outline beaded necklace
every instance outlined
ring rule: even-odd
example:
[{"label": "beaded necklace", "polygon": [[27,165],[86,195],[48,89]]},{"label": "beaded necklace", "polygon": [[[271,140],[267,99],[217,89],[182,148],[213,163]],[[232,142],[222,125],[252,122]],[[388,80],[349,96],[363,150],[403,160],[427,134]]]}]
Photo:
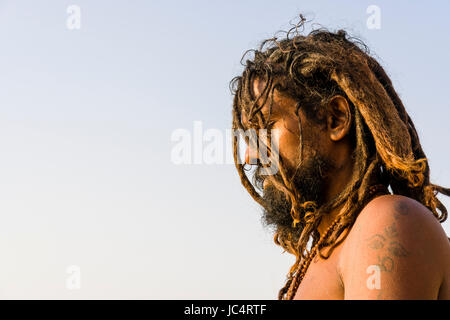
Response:
[{"label": "beaded necklace", "polygon": [[[311,250],[309,252],[307,256],[302,262],[297,269],[292,282],[286,294],[286,300],[293,300],[298,288],[304,277],[309,266],[313,259],[316,255],[320,246],[330,235],[335,229],[338,224],[344,216],[340,215],[333,221]],[[389,193],[385,185],[381,184],[377,184],[369,187],[369,196],[375,195],[379,193]],[[283,300],[283,297],[279,298]]]}]

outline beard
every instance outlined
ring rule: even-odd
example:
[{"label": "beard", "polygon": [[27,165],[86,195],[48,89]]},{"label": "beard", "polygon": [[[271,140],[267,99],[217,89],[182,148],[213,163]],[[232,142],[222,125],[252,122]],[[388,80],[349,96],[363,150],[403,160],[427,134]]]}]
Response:
[{"label": "beard", "polygon": [[[330,160],[318,154],[309,158],[301,165],[295,173],[293,180],[293,184],[301,198],[296,200],[300,203],[308,201],[313,201],[319,207],[325,204],[324,189],[326,184],[325,180],[325,176],[334,166],[331,160]],[[301,224],[294,228],[291,213],[291,201],[286,198],[286,194],[270,183],[264,188],[262,197],[264,202],[262,220],[264,225],[272,229],[280,234],[290,234],[294,240],[298,240],[302,230]],[[255,173],[255,180],[261,187],[266,176],[262,176],[258,170]],[[305,211],[300,212],[300,219],[303,219]]]}]

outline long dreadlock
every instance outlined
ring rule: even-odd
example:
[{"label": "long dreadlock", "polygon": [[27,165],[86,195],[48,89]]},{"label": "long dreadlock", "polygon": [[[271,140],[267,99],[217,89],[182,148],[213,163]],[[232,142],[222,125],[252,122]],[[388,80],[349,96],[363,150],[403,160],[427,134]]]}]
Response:
[{"label": "long dreadlock", "polygon": [[[243,60],[249,52],[253,52],[253,59],[247,59],[243,73],[231,81],[234,96],[233,105],[233,132],[238,129],[245,129],[240,116],[245,111],[250,122],[256,120],[260,127],[266,128],[269,122],[260,111],[269,98],[269,111],[272,106],[274,89],[281,90],[298,101],[297,116],[301,107],[309,118],[320,123],[324,108],[333,96],[340,94],[349,101],[353,118],[353,128],[355,169],[351,181],[333,200],[318,208],[311,202],[299,203],[300,198],[294,185],[283,165],[283,159],[279,159],[280,174],[268,177],[283,191],[290,202],[293,225],[298,230],[296,234],[277,229],[274,239],[275,243],[296,256],[296,261],[290,270],[287,283],[280,291],[280,297],[286,292],[298,265],[308,252],[307,243],[312,239],[312,247],[319,239],[317,228],[324,214],[335,208],[342,206],[340,223],[321,248],[328,248],[326,255],[319,251],[321,258],[327,258],[338,244],[337,240],[344,232],[344,239],[358,214],[370,199],[368,189],[374,179],[380,181],[394,193],[412,198],[426,206],[441,223],[447,219],[447,210],[437,197],[438,192],[450,196],[450,189],[430,183],[429,165],[413,123],[383,68],[369,53],[367,46],[359,40],[349,36],[342,29],[334,33],[324,29],[313,30],[307,35],[302,35],[299,29],[304,29],[305,18],[300,14],[300,21],[280,40],[276,37],[262,41],[258,50],[249,50],[244,54]],[[244,166],[239,160],[238,150],[239,136],[233,135],[233,149],[235,164],[243,184],[250,194],[263,207],[265,202],[247,177]],[[256,76],[265,79],[265,88],[257,98],[253,96],[251,86]],[[300,139],[300,158],[302,155],[302,125],[299,119]]]}]

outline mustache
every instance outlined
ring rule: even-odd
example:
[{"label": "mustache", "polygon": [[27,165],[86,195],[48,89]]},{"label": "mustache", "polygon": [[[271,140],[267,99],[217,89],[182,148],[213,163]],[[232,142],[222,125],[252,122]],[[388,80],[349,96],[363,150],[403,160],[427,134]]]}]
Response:
[{"label": "mustache", "polygon": [[254,172],[253,177],[253,181],[252,181],[254,186],[261,191],[263,191],[264,182],[267,180],[271,180],[270,176],[271,177],[280,182],[284,182],[283,181],[281,174],[278,172],[272,175],[268,175],[263,173],[267,170],[263,167],[258,165]]},{"label": "mustache", "polygon": [[256,169],[255,170],[253,177],[253,182],[254,186],[260,190],[263,190],[263,186],[264,182],[267,177],[267,176],[262,174],[263,169],[264,168],[258,165]]}]

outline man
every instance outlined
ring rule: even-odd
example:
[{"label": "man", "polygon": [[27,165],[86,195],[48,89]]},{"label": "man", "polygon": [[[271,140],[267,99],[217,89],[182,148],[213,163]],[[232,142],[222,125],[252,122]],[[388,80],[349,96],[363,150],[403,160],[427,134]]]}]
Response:
[{"label": "man", "polygon": [[448,217],[446,209],[436,196],[438,192],[450,196],[450,190],[431,183],[428,163],[414,126],[384,69],[367,52],[367,48],[360,42],[349,38],[344,31],[332,32],[316,30],[305,36],[296,32],[304,23],[304,19],[281,40],[275,38],[264,41],[259,49],[253,51],[254,57],[247,60],[243,74],[232,81],[234,91],[233,114],[233,130],[268,129],[270,139],[277,138],[276,148],[271,148],[266,141],[258,140],[259,145],[264,144],[269,151],[278,154],[278,172],[270,174],[265,171],[266,167],[260,159],[261,153],[252,144],[246,147],[245,164],[257,164],[252,185],[239,158],[239,137],[233,137],[235,162],[242,182],[251,195],[264,209],[263,220],[275,230],[275,243],[296,256],[296,262],[289,272],[285,286],[279,291],[279,299],[450,299],[450,249],[449,240],[440,224]]}]

